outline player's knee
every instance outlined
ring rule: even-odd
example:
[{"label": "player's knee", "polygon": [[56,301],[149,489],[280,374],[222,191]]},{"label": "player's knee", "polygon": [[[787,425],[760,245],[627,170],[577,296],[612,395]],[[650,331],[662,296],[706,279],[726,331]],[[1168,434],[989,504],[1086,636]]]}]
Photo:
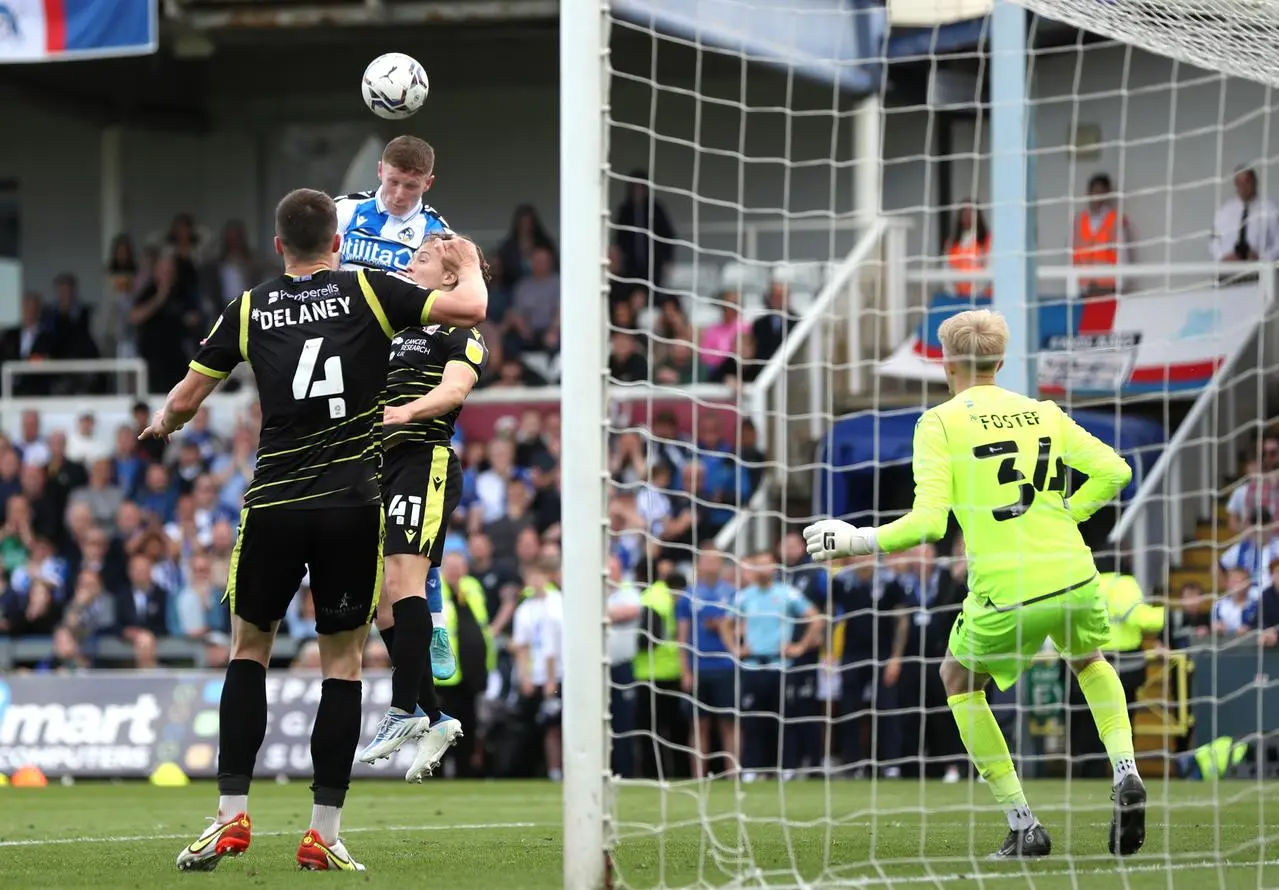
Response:
[{"label": "player's knee", "polygon": [[320,651],[321,671],[324,679],[331,679],[355,681],[361,679],[364,650],[368,634],[368,626],[355,630],[320,636],[318,641]]},{"label": "player's knee", "polygon": [[1077,676],[1091,665],[1099,661],[1105,661],[1100,651],[1093,652],[1088,655],[1081,658],[1073,659],[1069,661],[1070,666],[1073,672]]},{"label": "player's knee", "polygon": [[425,597],[425,587],[429,563],[419,556],[401,555],[390,555],[385,558],[385,591],[391,604],[410,596]]},{"label": "player's knee", "polygon": [[278,622],[274,623],[269,630],[265,630],[237,616],[232,619],[232,640],[230,650],[230,659],[254,661],[265,666],[269,665],[271,650]]}]

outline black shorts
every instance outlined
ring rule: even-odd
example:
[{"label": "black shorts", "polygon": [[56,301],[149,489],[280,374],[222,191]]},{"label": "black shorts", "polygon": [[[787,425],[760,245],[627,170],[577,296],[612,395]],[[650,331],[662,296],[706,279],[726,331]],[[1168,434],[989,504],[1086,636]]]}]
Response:
[{"label": "black shorts", "polygon": [[703,716],[728,719],[737,706],[737,679],[733,670],[719,670],[710,672],[698,673],[695,680],[694,698]]},{"label": "black shorts", "polygon": [[385,545],[385,555],[413,554],[428,557],[433,565],[438,566],[442,557],[448,520],[460,502],[462,486],[462,472],[457,456],[450,445],[408,445],[395,446],[384,453],[380,481],[387,531]]},{"label": "black shorts", "polygon": [[227,593],[232,614],[265,631],[282,618],[309,569],[318,634],[332,634],[356,629],[371,622],[381,590],[383,525],[381,505],[320,509],[303,509],[283,507],[248,508],[243,511],[241,525],[231,559]]}]

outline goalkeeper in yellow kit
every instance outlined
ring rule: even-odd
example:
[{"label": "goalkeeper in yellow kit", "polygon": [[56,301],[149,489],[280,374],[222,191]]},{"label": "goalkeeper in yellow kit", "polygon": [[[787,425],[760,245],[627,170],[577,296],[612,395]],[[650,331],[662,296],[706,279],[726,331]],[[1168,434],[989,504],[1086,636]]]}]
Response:
[{"label": "goalkeeper in yellow kit", "polygon": [[[983,691],[993,677],[1001,690],[1013,685],[1048,637],[1071,664],[1114,768],[1114,812],[1108,836],[1111,854],[1132,855],[1144,844],[1146,791],[1135,766],[1132,732],[1120,679],[1099,650],[1108,637],[1108,615],[1099,595],[1098,571],[1077,526],[1106,504],[1130,481],[1131,468],[1116,452],[1081,428],[1055,403],[1038,401],[994,385],[1008,341],[1008,328],[1001,314],[973,309],[946,320],[939,329],[951,399],[923,413],[914,432],[914,504],[909,514],[880,528],[859,528],[838,520],[822,520],[804,530],[808,551],[816,561],[903,550],[943,537],[951,510],[963,531],[967,552],[969,593],[951,633],[941,675],[964,745],[1008,817],[1010,832],[993,858],[1041,857],[1051,853],[1051,839],[1030,810],[1004,738]],[[1066,495],[1067,466],[1089,477],[1075,493]]]}]

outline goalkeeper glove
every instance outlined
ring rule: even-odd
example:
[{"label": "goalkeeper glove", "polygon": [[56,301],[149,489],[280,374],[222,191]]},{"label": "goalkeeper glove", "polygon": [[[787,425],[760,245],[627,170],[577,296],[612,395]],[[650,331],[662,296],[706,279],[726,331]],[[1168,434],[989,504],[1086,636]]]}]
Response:
[{"label": "goalkeeper glove", "polygon": [[803,534],[805,539],[807,551],[814,561],[824,561],[846,557],[853,557],[867,555],[876,552],[876,530],[872,528],[859,528],[851,524],[838,520],[829,519],[819,521],[805,528]]}]

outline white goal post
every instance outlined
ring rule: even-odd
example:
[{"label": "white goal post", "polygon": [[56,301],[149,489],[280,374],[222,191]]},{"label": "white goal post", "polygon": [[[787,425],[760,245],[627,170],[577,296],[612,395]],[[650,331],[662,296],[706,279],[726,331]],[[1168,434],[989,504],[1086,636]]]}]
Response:
[{"label": "white goal post", "polygon": [[[1200,606],[1227,588],[1218,560],[1262,518],[1242,495],[1275,418],[1279,318],[1274,299],[1279,220],[1238,219],[1222,232],[1241,171],[1252,171],[1260,199],[1279,199],[1273,88],[1279,85],[1279,4],[1251,0],[924,0],[560,0],[560,208],[563,611],[563,880],[569,890],[621,887],[1070,887],[1279,886],[1272,846],[1279,749],[1269,715],[1279,712],[1279,652],[1258,633],[1198,633]],[[938,583],[962,585],[965,559],[955,535],[896,560],[833,568],[820,585],[863,570],[874,599],[895,583],[909,604],[846,614],[831,594],[810,617],[799,599],[776,617],[798,653],[703,650],[697,618],[677,642],[679,596],[724,581],[735,598],[776,566],[787,590],[802,588],[788,535],[816,515],[880,524],[909,507],[911,431],[920,412],[946,398],[936,333],[940,319],[969,305],[994,305],[1014,329],[1005,384],[1056,401],[1133,463],[1137,477],[1121,503],[1084,530],[1102,569],[1136,575],[1148,600],[1169,607],[1133,702],[1139,760],[1151,791],[1149,840],[1141,858],[1119,863],[1105,852],[1110,780],[1076,767],[1105,762],[1105,751],[1084,751],[1074,729],[1090,716],[1051,657],[991,699],[1036,812],[1055,834],[1052,860],[1026,869],[984,862],[1006,829],[999,809],[939,728],[953,720],[933,684],[940,655],[928,643]],[[606,603],[619,590],[646,596],[639,657],[652,675],[617,681]],[[751,605],[734,598],[703,625],[711,647],[747,626]],[[850,656],[853,619],[866,618],[863,655]],[[709,396],[698,384],[727,382],[736,400]],[[629,776],[614,776],[619,744],[633,756]],[[683,510],[694,517],[691,530],[667,534]],[[1262,260],[1233,259],[1241,238]],[[728,685],[712,691],[705,675],[723,669]],[[771,694],[760,685],[764,670],[778,671]],[[622,729],[612,723],[620,703],[631,709]],[[618,217],[638,185],[649,193]],[[637,441],[641,457],[610,460]],[[620,240],[639,258],[615,255]]]}]

